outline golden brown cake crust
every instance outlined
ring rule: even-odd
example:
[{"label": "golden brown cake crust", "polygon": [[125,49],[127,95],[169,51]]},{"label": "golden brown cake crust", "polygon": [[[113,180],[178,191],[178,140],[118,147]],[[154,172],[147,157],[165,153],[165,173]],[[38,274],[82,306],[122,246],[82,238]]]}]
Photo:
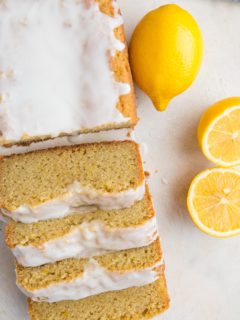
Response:
[{"label": "golden brown cake crust", "polygon": [[170,300],[168,295],[164,273],[162,272],[159,279],[153,283],[142,287],[134,287],[124,290],[104,293],[96,296],[92,296],[78,301],[64,301],[55,303],[35,302],[28,300],[29,306],[29,313],[31,320],[114,320],[143,320],[150,319],[167,310],[168,309]]},{"label": "golden brown cake crust", "polygon": [[[133,82],[130,67],[126,39],[125,34],[124,27],[123,25],[115,29],[115,37],[125,44],[125,49],[122,51],[117,51],[115,55],[111,60],[111,67],[114,72],[115,79],[120,82],[128,82],[131,88],[131,92],[128,94],[120,97],[120,100],[117,107],[125,116],[131,118],[131,124],[134,126],[137,122],[138,119],[136,114],[135,99]],[[107,15],[114,16],[113,0],[95,0],[99,5],[100,10]],[[122,13],[119,11],[120,15]]]}]

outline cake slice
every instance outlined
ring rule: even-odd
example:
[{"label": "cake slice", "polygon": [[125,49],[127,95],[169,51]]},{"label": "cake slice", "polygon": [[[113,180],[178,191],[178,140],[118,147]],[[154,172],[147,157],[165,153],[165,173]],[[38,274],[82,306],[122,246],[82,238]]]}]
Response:
[{"label": "cake slice", "polygon": [[157,237],[157,230],[155,214],[153,208],[150,194],[147,187],[145,197],[141,200],[136,202],[132,207],[124,209],[104,211],[100,210],[86,214],[79,214],[73,215],[60,219],[55,219],[29,224],[25,224],[11,220],[6,227],[5,232],[6,243],[10,248],[17,259],[18,263],[26,267],[30,266],[32,267],[54,262],[68,258],[79,257],[77,258],[90,257],[96,255],[100,255],[108,251],[117,251],[146,246],[153,242]]},{"label": "cake slice", "polygon": [[167,310],[169,306],[169,301],[164,274],[163,272],[159,274],[159,279],[152,283],[144,286],[134,287],[119,291],[115,291],[104,293],[75,301],[63,301],[54,303],[40,302],[36,302],[29,300],[29,314],[31,320],[114,320],[143,320],[150,319]]},{"label": "cake slice", "polygon": [[133,206],[134,202],[143,199],[145,192],[144,175],[138,145],[130,141],[100,143],[58,148],[11,156],[0,159],[0,206],[2,214],[8,216],[17,221],[28,223],[54,218],[60,218],[73,213],[92,211],[92,206],[105,210],[119,209]]},{"label": "cake slice", "polygon": [[55,302],[65,300],[76,300],[108,291],[120,290],[135,286],[142,286],[154,282],[158,277],[163,268],[162,261],[162,254],[160,246],[159,239],[158,239],[150,245],[146,247],[139,248],[110,253],[88,259],[67,259],[55,263],[33,268],[27,268],[17,265],[16,270],[17,285],[26,295],[36,301],[40,301]]},{"label": "cake slice", "polygon": [[4,0],[0,7],[0,32],[5,35],[0,40],[0,56],[1,60],[0,77],[0,145],[9,146],[17,143],[24,144],[65,135],[128,127],[133,127],[137,121],[132,81],[123,27],[123,22],[119,9],[115,0],[43,0],[39,1],[25,0]]}]

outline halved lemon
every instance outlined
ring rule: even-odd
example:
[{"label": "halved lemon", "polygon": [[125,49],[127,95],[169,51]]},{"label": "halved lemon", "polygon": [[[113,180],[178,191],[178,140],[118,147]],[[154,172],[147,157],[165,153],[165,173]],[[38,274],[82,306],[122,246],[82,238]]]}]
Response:
[{"label": "halved lemon", "polygon": [[195,224],[204,232],[212,236],[224,238],[240,234],[240,170],[229,168],[213,168],[204,171],[195,177],[191,184],[188,194],[187,203],[190,214]]},{"label": "halved lemon", "polygon": [[232,97],[219,102],[210,107],[203,115],[200,121],[198,129],[198,137],[200,145],[205,156],[214,163],[220,166],[227,167],[240,165],[240,97]]}]

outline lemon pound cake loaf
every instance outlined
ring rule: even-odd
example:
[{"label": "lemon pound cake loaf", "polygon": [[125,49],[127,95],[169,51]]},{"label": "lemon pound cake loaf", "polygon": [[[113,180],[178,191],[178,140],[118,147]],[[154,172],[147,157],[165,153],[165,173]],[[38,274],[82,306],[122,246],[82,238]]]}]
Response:
[{"label": "lemon pound cake loaf", "polygon": [[147,188],[145,196],[142,200],[136,202],[132,207],[118,210],[97,210],[92,213],[71,215],[61,219],[55,219],[29,224],[25,224],[11,220],[7,226],[5,231],[7,244],[11,249],[19,264],[32,267],[61,260],[68,258],[76,257],[80,258],[103,254],[108,251],[116,251],[146,246],[153,242],[157,237],[157,231],[155,215],[152,204],[150,195]]},{"label": "lemon pound cake loaf", "polygon": [[169,306],[169,301],[164,274],[162,271],[159,275],[159,279],[152,283],[144,286],[138,286],[119,291],[115,291],[104,293],[79,300],[73,301],[63,301],[54,303],[40,302],[35,302],[29,299],[29,314],[31,320],[91,320],[143,320],[150,319],[167,310]]},{"label": "lemon pound cake loaf", "polygon": [[2,214],[8,216],[15,220],[26,223],[55,218],[59,218],[74,213],[93,210],[92,206],[107,210],[124,208],[132,206],[134,202],[140,200],[144,197],[145,189],[144,175],[138,145],[130,141],[101,143],[51,149],[6,157],[0,160],[0,205]]},{"label": "lemon pound cake loaf", "polygon": [[67,259],[62,261],[33,268],[27,268],[17,265],[16,270],[17,284],[22,291],[29,297],[36,301],[41,301],[54,302],[66,300],[76,300],[108,291],[122,290],[134,286],[142,286],[154,282],[158,277],[163,267],[162,262],[162,253],[160,247],[159,239],[158,239],[150,245],[146,247],[139,248],[110,253],[100,256],[88,259]]},{"label": "lemon pound cake loaf", "polygon": [[40,1],[24,0],[3,0],[0,7],[0,32],[5,35],[0,40],[1,63],[0,74],[0,130],[1,134],[0,144],[7,146],[17,143],[26,143],[65,135],[116,128],[133,127],[137,122],[133,89],[121,14],[115,0],[44,0]]}]

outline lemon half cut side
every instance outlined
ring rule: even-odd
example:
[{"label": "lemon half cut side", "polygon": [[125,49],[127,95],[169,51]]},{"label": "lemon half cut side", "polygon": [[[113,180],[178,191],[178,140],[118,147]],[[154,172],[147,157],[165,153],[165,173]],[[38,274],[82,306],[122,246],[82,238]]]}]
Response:
[{"label": "lemon half cut side", "polygon": [[198,129],[198,135],[199,143],[204,154],[208,159],[219,166],[225,167],[240,166],[240,97],[232,97],[218,102],[209,108],[203,115],[200,121]]},{"label": "lemon half cut side", "polygon": [[188,193],[187,202],[189,212],[193,221],[199,229],[208,234],[216,237],[223,238],[234,236],[240,234],[240,171],[232,168],[213,168],[204,171],[197,175],[192,182]]}]

